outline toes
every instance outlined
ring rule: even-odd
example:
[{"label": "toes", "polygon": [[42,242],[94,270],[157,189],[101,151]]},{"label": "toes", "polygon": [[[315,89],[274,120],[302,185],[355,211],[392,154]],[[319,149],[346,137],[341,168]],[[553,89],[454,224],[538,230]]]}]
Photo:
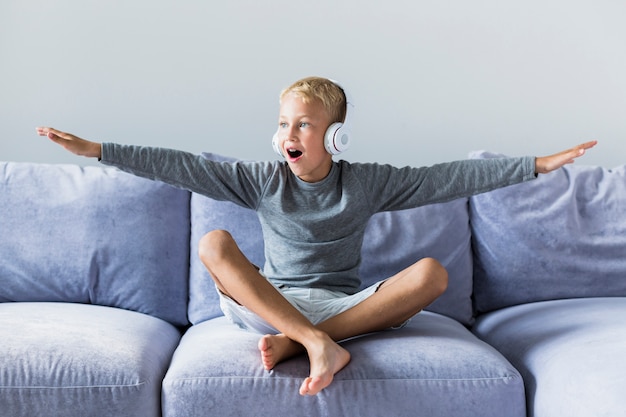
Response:
[{"label": "toes", "polygon": [[258,345],[258,349],[262,352],[263,352],[269,349],[269,338],[267,334],[259,339]]},{"label": "toes", "polygon": [[271,344],[268,336],[264,336],[259,340],[258,344],[258,348],[261,354],[261,358],[264,369],[269,371],[273,368],[275,364],[273,358]]},{"label": "toes", "polygon": [[299,391],[300,395],[304,396],[305,395],[315,395],[328,386],[329,386],[332,381],[332,377],[326,381],[320,377],[307,377],[302,384]]},{"label": "toes", "polygon": [[307,394],[308,390],[308,380],[311,378],[306,378],[301,385],[299,390],[299,394],[302,396],[304,396]]},{"label": "toes", "polygon": [[300,395],[304,396],[309,394],[309,385],[312,379],[311,377],[307,377],[303,382],[301,385],[299,392]]}]

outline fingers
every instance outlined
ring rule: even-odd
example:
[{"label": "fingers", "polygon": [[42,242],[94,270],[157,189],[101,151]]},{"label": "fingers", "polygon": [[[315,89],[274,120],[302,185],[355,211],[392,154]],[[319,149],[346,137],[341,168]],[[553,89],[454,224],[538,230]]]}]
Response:
[{"label": "fingers", "polygon": [[57,134],[64,133],[50,127],[37,127],[36,130],[39,136],[46,136],[50,133]]},{"label": "fingers", "polygon": [[569,151],[564,152],[572,156],[571,157],[567,162],[564,163],[573,163],[575,158],[577,158],[585,154],[586,150],[592,148],[597,144],[597,140],[593,140],[593,141],[586,142],[579,145],[575,147]]},{"label": "fingers", "polygon": [[55,138],[59,138],[69,140],[71,139],[71,135],[69,135],[66,133],[62,132],[50,127],[37,127],[36,130],[38,135],[41,136],[46,136],[54,140]]},{"label": "fingers", "polygon": [[75,154],[88,157],[94,157],[101,158],[101,143],[86,140],[65,132],[60,131],[49,127],[37,127],[36,130],[39,136],[47,136],[49,139],[58,144],[67,150]]},{"label": "fingers", "polygon": [[592,148],[597,144],[597,140],[586,142],[578,145],[570,149],[556,154],[551,156],[557,158],[562,157],[569,161],[573,162],[574,159],[579,157],[585,154],[586,150]]},{"label": "fingers", "polygon": [[591,140],[593,141],[586,142],[578,146],[586,150],[587,149],[589,149],[595,146],[598,142],[597,140]]},{"label": "fingers", "polygon": [[65,143],[68,141],[72,141],[81,140],[81,139],[71,134],[49,127],[37,127],[36,130],[39,136],[46,136],[53,141],[60,144]]},{"label": "fingers", "polygon": [[50,131],[54,129],[47,127],[37,127],[36,130],[38,135],[41,136],[47,136]]},{"label": "fingers", "polygon": [[536,173],[546,173],[562,167],[564,165],[573,163],[575,159],[585,154],[586,150],[592,148],[597,144],[596,140],[591,141],[580,144],[572,148],[550,156],[536,158]]},{"label": "fingers", "polygon": [[586,142],[581,144],[572,149],[576,155],[575,157],[578,157],[584,155],[585,151],[592,148],[597,144],[597,140],[593,140],[593,141]]}]

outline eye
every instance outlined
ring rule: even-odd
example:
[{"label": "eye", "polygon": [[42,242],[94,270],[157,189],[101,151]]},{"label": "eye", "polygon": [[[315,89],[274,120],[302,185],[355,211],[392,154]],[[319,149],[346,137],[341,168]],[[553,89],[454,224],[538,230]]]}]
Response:
[{"label": "eye", "polygon": [[287,123],[285,122],[280,122],[279,125],[280,128],[285,128],[287,127]]},{"label": "eye", "polygon": [[309,127],[309,123],[305,122],[301,122],[299,126],[301,127],[299,128],[305,128]]}]

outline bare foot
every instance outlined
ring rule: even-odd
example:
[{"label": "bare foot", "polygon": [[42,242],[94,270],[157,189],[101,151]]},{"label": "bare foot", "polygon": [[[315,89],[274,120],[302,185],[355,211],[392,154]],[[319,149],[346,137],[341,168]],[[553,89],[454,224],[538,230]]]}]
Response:
[{"label": "bare foot", "polygon": [[279,363],[304,351],[304,348],[298,343],[281,334],[274,335],[268,334],[261,338],[258,343],[258,348],[260,351],[263,365],[266,370],[271,370]]},{"label": "bare foot", "polygon": [[310,364],[310,376],[305,379],[301,386],[299,391],[300,395],[315,395],[328,386],[333,381],[334,375],[346,366],[350,360],[350,353],[333,341],[330,337],[326,337],[326,339],[323,343],[314,345],[307,351],[309,356]]}]

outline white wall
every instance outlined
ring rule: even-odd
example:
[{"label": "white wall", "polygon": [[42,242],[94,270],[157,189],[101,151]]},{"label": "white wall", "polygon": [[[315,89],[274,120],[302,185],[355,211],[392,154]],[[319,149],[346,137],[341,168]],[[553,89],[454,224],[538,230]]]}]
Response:
[{"label": "white wall", "polygon": [[279,91],[296,79],[313,74],[336,78],[350,90],[356,105],[353,147],[344,155],[345,159],[419,165],[464,158],[470,150],[485,149],[516,155],[545,155],[596,137],[601,143],[580,162],[613,167],[626,162],[626,47],[626,2],[618,0],[529,0],[522,2],[495,0],[292,1],[214,0],[141,0],[119,1],[85,0],[3,0],[0,4],[0,160],[90,164],[67,153],[49,141],[34,135],[36,125],[51,125],[90,139],[174,147],[195,152],[212,151],[250,159],[274,159],[269,141],[276,127]]}]

